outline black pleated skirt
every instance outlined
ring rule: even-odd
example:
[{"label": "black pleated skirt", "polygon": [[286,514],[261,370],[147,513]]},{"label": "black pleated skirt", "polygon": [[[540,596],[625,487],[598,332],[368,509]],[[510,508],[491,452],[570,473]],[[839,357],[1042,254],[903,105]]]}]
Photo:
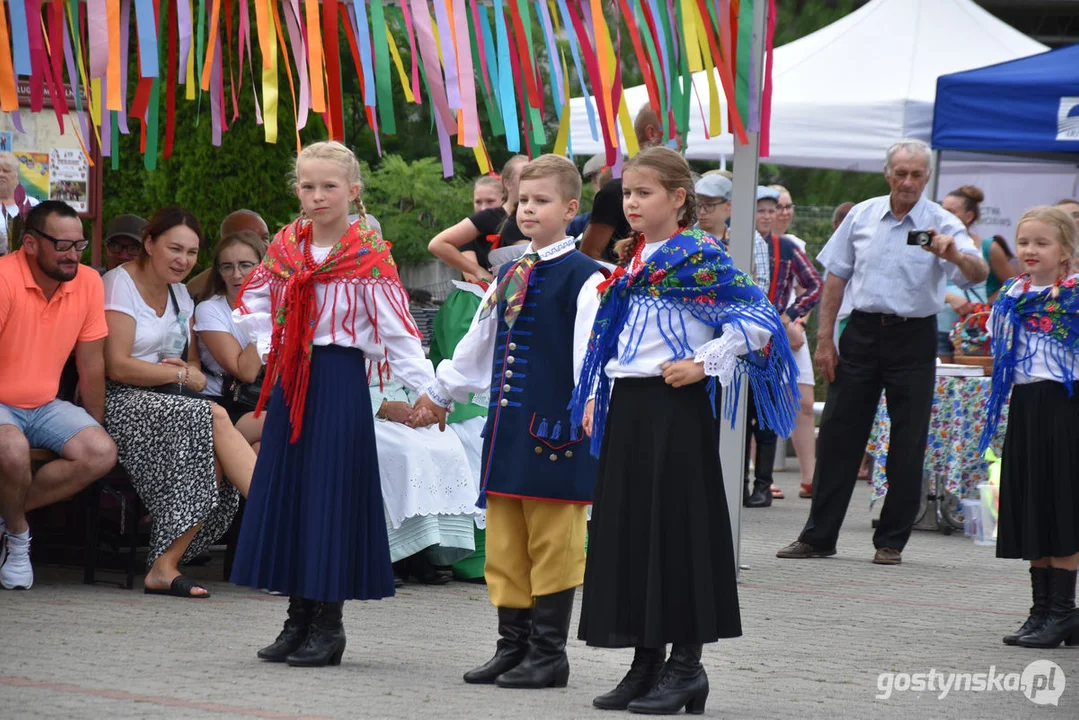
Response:
[{"label": "black pleated skirt", "polygon": [[998,518],[997,557],[1033,560],[1049,557],[1064,557],[1079,552],[1079,390],[1070,398],[1063,383],[1045,381],[1013,386],[1009,409],[1009,419],[1004,443]]},{"label": "black pleated skirt", "polygon": [[742,635],[730,524],[719,460],[714,420],[705,382],[675,389],[658,378],[616,379],[605,429],[591,521],[579,637],[589,645],[603,647],[659,647],[667,643],[706,643]]}]

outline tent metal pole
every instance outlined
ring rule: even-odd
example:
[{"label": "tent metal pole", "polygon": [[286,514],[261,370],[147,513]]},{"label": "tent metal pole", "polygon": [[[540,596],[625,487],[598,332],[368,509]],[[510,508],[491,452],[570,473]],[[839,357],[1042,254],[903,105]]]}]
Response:
[{"label": "tent metal pole", "polygon": [[929,188],[929,199],[939,203],[938,193],[939,187],[939,175],[941,156],[941,150],[932,150],[931,157],[930,168],[931,172]]},{"label": "tent metal pole", "polygon": [[[748,142],[745,146],[735,143],[733,157],[733,174],[732,211],[730,231],[730,250],[735,266],[750,273],[755,225],[756,193],[760,155],[759,132],[748,132]],[[739,395],[740,399],[733,429],[725,419],[720,435],[720,457],[733,538],[736,566],[740,566],[740,541],[742,498],[744,479],[746,424],[746,409],[748,401],[748,383],[743,379]],[[765,45],[766,11],[768,2],[756,2],[753,9],[752,46],[756,61],[751,63],[750,83],[761,88]],[[725,388],[724,398],[734,389]],[[722,412],[722,408],[717,406],[717,412]]]}]

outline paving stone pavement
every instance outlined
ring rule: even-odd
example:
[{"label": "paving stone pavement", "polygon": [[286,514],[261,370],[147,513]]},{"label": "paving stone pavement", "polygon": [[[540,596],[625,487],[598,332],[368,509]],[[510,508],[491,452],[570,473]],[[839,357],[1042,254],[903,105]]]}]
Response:
[{"label": "paving stone pavement", "polygon": [[[568,646],[572,670],[568,689],[521,692],[463,684],[460,673],[488,658],[496,638],[495,616],[482,585],[455,583],[440,588],[409,584],[390,600],[345,605],[348,646],[340,668],[296,669],[256,661],[254,650],[275,638],[287,600],[225,584],[219,561],[190,573],[207,581],[214,597],[201,602],[150,596],[105,585],[85,586],[73,568],[38,567],[35,588],[26,592],[0,591],[0,718],[611,718],[590,706],[591,698],[618,683],[632,652],[592,649],[573,638]],[[1025,564],[995,559],[992,548],[978,547],[966,538],[916,530],[899,567],[874,566],[867,484],[859,482],[836,557],[822,560],[777,560],[774,551],[794,540],[806,517],[810,501],[797,499],[797,476],[784,472],[778,480],[788,497],[769,509],[744,510],[740,590],[744,637],[707,646],[704,659],[711,685],[705,717],[754,718],[1079,718],[1079,647],[1045,651],[1004,647],[1000,637],[1020,625],[1030,600]],[[880,673],[998,673],[1020,673],[1034,660],[1053,660],[1065,675],[1066,686],[1057,706],[1035,704],[1019,691],[941,693],[904,691],[902,678],[888,699],[881,699]]]}]

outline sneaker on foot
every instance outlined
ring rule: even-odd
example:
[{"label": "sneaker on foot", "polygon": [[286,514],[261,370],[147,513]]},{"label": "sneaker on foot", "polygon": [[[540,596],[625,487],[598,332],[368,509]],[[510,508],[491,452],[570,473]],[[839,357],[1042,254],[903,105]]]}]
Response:
[{"label": "sneaker on foot", "polygon": [[6,533],[4,540],[6,551],[6,557],[0,567],[0,585],[6,589],[30,589],[33,583],[33,571],[30,559],[30,545],[31,537],[28,530],[21,534]]}]

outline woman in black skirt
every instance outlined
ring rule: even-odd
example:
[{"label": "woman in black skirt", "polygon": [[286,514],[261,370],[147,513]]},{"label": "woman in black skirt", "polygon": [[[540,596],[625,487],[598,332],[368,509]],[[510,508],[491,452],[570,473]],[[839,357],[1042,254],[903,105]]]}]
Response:
[{"label": "woman in black skirt", "polygon": [[[679,154],[666,148],[650,148],[627,162],[623,175],[624,210],[635,232],[628,263],[599,288],[604,294],[573,403],[574,421],[582,421],[600,461],[590,532],[579,637],[594,647],[635,647],[633,664],[616,689],[594,699],[595,707],[652,714],[703,713],[709,682],[700,661],[703,644],[741,635],[731,531],[713,423],[712,391],[716,380],[726,385],[748,375],[762,422],[785,434],[793,428],[798,406],[795,365],[782,324],[773,306],[747,276],[736,270],[719,240],[693,227],[696,204],[688,165]],[[737,404],[737,391],[726,393],[728,412]],[[664,664],[666,643],[672,643],[671,655]]]},{"label": "woman in black skirt", "polygon": [[997,557],[1029,559],[1033,601],[1030,614],[1019,630],[1002,638],[1005,644],[1041,648],[1079,644],[1079,612],[1075,609],[1076,571],[1079,566],[1079,482],[1079,396],[1074,392],[1079,363],[1079,279],[1071,270],[1079,241],[1075,221],[1060,208],[1041,206],[1027,211],[1017,223],[1017,254],[1025,272],[1009,281],[1001,290],[991,318],[994,370],[987,422],[981,439],[982,453],[993,438],[1008,391],[1012,391],[1004,446],[997,531]]},{"label": "woman in black skirt", "polygon": [[379,599],[395,594],[385,521],[365,358],[369,358],[380,378],[389,378],[387,360],[397,378],[417,391],[433,380],[387,242],[375,231],[367,228],[365,218],[349,223],[349,206],[361,193],[360,165],[351,151],[336,141],[307,146],[296,159],[296,189],[305,214],[278,233],[260,266],[248,277],[237,301],[238,322],[250,337],[256,338],[260,355],[268,353],[263,394],[255,414],[269,401],[261,446],[242,525],[231,581],[289,595],[288,618],[275,642],[257,653],[261,659],[297,666],[340,664],[345,645],[342,611],[345,599]]}]

